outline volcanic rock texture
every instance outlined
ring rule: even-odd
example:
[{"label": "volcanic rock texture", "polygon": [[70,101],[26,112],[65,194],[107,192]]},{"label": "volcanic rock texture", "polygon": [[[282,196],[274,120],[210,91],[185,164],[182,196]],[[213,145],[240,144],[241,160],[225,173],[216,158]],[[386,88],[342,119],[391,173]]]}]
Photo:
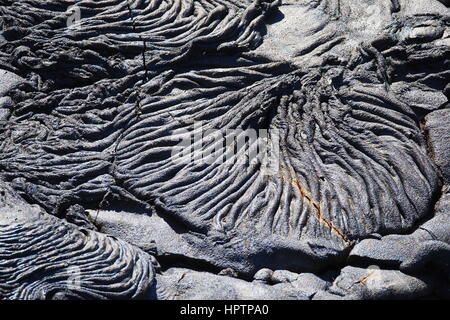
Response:
[{"label": "volcanic rock texture", "polygon": [[[226,298],[361,299],[449,297],[450,253],[449,230],[450,122],[450,14],[448,1],[426,0],[308,0],[106,0],[100,1],[0,0],[0,299],[81,298],[157,298]],[[277,159],[248,156],[260,148],[260,139],[247,139],[246,133],[266,131],[265,151]],[[229,145],[217,138],[217,132],[233,132]],[[180,141],[191,142],[188,148],[181,148]]]}]

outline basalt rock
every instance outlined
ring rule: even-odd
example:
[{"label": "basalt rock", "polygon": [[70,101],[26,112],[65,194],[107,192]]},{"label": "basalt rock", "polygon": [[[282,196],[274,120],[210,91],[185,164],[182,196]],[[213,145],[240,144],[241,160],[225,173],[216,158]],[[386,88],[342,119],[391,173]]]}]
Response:
[{"label": "basalt rock", "polygon": [[425,119],[425,129],[428,135],[429,146],[431,155],[436,164],[438,165],[445,183],[450,184],[450,147],[448,142],[450,141],[450,130],[448,130],[448,125],[450,122],[450,109],[448,106],[447,108],[430,113]]},{"label": "basalt rock", "polygon": [[408,275],[397,270],[387,270],[375,268],[366,268],[345,267],[341,272],[334,282],[327,290],[325,296],[321,293],[315,298],[319,300],[330,294],[340,297],[339,299],[362,299],[373,300],[380,299],[384,300],[389,299],[418,299],[427,297],[438,291],[441,285],[446,287],[446,283],[442,284],[432,274],[426,275],[415,276]]},{"label": "basalt rock", "polygon": [[28,205],[13,191],[1,184],[0,189],[0,299],[131,299],[148,297],[154,282],[155,273],[151,256],[121,240],[70,224]]},{"label": "basalt rock", "polygon": [[[154,274],[147,272],[154,253],[164,269],[189,267],[215,273],[229,269],[236,276],[249,280],[263,268],[299,273],[322,271],[349,263],[357,265],[376,262],[413,274],[439,258],[448,259],[447,231],[448,215],[432,215],[443,185],[448,183],[448,85],[450,78],[450,17],[446,1],[356,1],[200,0],[78,1],[75,6],[72,1],[0,1],[0,66],[12,80],[0,87],[0,177],[29,203],[60,220],[51,227],[44,222],[6,226],[26,238],[31,229],[41,230],[49,248],[64,231],[74,235],[66,240],[102,243],[99,250],[122,249],[128,255],[124,263],[142,263],[132,275],[148,280],[123,294],[134,298],[146,291]],[[428,285],[417,282],[417,290],[397,289],[385,296],[378,286],[368,293],[370,298],[429,294]],[[413,248],[420,239],[427,239],[410,258],[402,245]],[[440,235],[438,240],[418,237],[434,229]],[[84,255],[81,246],[70,258]],[[112,235],[122,240],[111,239],[98,232]],[[306,290],[310,298],[318,291]],[[130,281],[117,279],[118,286]],[[449,265],[437,263],[444,271]],[[103,297],[108,297],[107,285]]]},{"label": "basalt rock", "polygon": [[295,287],[289,284],[280,284],[273,286],[255,282],[249,282],[239,279],[185,269],[172,268],[168,270],[161,276],[157,276],[157,282],[153,297],[157,299],[168,300],[245,300],[253,299],[268,300],[307,300],[308,298]]}]

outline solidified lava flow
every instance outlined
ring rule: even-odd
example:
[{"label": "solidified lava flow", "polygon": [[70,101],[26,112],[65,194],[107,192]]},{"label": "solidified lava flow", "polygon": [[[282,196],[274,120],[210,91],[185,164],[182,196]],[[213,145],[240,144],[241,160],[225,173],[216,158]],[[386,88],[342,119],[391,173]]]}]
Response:
[{"label": "solidified lava flow", "polygon": [[[448,183],[450,176],[449,82],[450,78],[450,14],[447,1],[376,0],[372,1],[330,0],[106,0],[100,1],[0,0],[0,299],[82,298],[93,299],[155,298],[154,286],[159,299],[177,296],[172,278],[179,266],[213,273],[218,269],[246,280],[253,277],[259,286],[298,281],[279,276],[276,269],[299,275],[343,268],[338,280],[313,291],[302,288],[295,293],[305,298],[355,295],[359,298],[409,297],[406,288],[385,290],[367,283],[364,293],[348,292],[340,287],[339,278],[360,277],[355,283],[365,286],[365,275],[349,268],[375,264],[401,270],[396,274],[386,273],[384,280],[402,276],[421,289],[420,295],[448,295],[448,289],[434,288],[431,282],[408,275],[430,264],[446,277],[450,271]],[[413,256],[402,258],[402,246],[415,249]],[[233,298],[257,298],[240,292]],[[255,138],[251,133],[265,133],[264,139]],[[369,241],[380,241],[378,252]]]}]

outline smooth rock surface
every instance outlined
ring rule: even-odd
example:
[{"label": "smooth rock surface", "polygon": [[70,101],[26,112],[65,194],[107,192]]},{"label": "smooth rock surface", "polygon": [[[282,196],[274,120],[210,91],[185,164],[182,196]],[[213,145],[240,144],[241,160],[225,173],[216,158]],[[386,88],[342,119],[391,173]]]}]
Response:
[{"label": "smooth rock surface", "polygon": [[298,274],[291,272],[287,270],[276,270],[272,275],[271,279],[273,283],[277,284],[278,283],[291,283],[297,280],[298,276]]},{"label": "smooth rock surface", "polygon": [[[278,238],[273,239],[264,237],[242,241],[236,241],[223,243],[209,239],[199,234],[190,232],[178,224],[171,225],[164,219],[148,210],[136,209],[135,213],[118,210],[88,210],[89,217],[102,232],[109,234],[133,244],[147,252],[154,253],[163,264],[167,260],[171,263],[183,263],[204,264],[219,271],[230,267],[239,274],[252,278],[262,267],[284,267],[299,271],[314,271],[319,270],[323,262],[320,258],[312,258],[306,255],[302,256],[297,253],[299,248],[293,247]],[[314,254],[322,254],[332,262],[337,252],[318,247]],[[269,248],[274,244],[286,247],[278,253],[271,253]],[[270,260],[263,259],[266,254],[272,255]]]},{"label": "smooth rock surface", "polygon": [[431,276],[414,277],[403,273],[397,270],[385,270],[374,267],[367,268],[367,269],[351,267],[345,267],[341,272],[340,276],[334,281],[333,285],[329,288],[329,292],[349,299],[417,299],[431,294],[438,286],[438,282]]},{"label": "smooth rock surface", "polygon": [[331,284],[331,283],[322,279],[316,275],[311,273],[303,273],[298,275],[297,279],[291,283],[298,291],[300,293],[306,296],[311,299],[313,297],[319,292],[327,289]]},{"label": "smooth rock surface", "polygon": [[177,300],[255,300],[287,300],[291,299],[300,300],[307,300],[307,297],[298,292],[295,287],[289,284],[281,284],[274,286],[267,285],[255,282],[248,282],[238,279],[213,274],[205,272],[199,272],[186,269],[180,269],[176,268],[168,270],[161,275],[157,276],[156,292],[154,293],[158,299]]}]

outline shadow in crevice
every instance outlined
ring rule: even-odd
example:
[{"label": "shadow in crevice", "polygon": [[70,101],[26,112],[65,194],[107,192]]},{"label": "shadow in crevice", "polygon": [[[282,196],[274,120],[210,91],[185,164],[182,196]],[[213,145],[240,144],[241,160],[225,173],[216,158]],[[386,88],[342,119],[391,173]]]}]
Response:
[{"label": "shadow in crevice", "polygon": [[257,29],[263,39],[267,34],[267,25],[272,25],[277,23],[281,21],[285,18],[285,16],[279,9],[278,7],[267,14],[266,18],[264,22],[265,22],[262,26]]}]

